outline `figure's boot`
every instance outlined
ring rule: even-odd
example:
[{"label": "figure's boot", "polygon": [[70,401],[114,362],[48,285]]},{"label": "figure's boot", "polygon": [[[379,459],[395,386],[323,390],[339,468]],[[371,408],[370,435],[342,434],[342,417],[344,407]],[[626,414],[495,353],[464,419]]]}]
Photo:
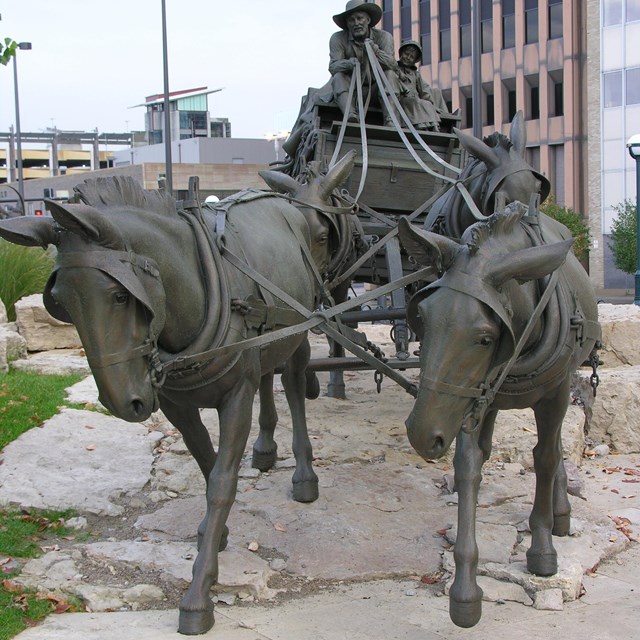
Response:
[{"label": "figure's boot", "polygon": [[358,122],[359,119],[356,113],[353,109],[353,105],[348,105],[348,94],[346,91],[335,96],[335,100],[341,110],[343,114],[348,112],[348,121],[354,122]]}]

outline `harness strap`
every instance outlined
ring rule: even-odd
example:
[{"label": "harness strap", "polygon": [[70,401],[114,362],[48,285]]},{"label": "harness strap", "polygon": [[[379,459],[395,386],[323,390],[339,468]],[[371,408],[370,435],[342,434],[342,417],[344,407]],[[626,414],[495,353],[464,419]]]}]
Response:
[{"label": "harness strap", "polygon": [[421,377],[421,385],[431,390],[461,397],[476,398],[481,398],[485,390],[482,388],[470,388],[457,385],[453,385],[445,382],[426,377]]},{"label": "harness strap", "polygon": [[88,362],[91,368],[104,368],[150,354],[155,349],[152,341],[148,340],[140,346],[125,351],[89,358],[88,356]]},{"label": "harness strap", "polygon": [[[424,268],[379,288],[320,312],[309,311],[283,291],[240,260],[234,253],[225,248],[223,255],[227,261],[279,298],[288,303],[284,298],[289,298],[301,316],[308,319],[299,324],[196,354],[177,358],[163,364],[163,372],[169,372],[188,368],[195,364],[215,358],[266,345],[318,327],[325,331],[332,317],[363,304],[379,296],[417,281],[425,279],[430,272],[430,268]],[[398,373],[378,360],[375,365],[367,360],[373,366],[383,366],[387,376],[397,381]],[[336,331],[341,338],[334,338],[353,353],[352,344]]]}]

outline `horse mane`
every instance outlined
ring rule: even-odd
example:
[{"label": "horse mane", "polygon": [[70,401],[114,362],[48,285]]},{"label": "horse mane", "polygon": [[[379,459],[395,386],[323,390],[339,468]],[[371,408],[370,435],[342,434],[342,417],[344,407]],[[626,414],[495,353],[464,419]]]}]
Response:
[{"label": "horse mane", "polygon": [[488,146],[492,148],[501,148],[508,152],[513,146],[512,141],[505,135],[500,132],[496,131],[491,134],[483,139],[483,142]]},{"label": "horse mane", "polygon": [[88,179],[74,188],[74,200],[94,207],[100,210],[104,210],[115,207],[133,207],[163,215],[176,216],[176,200],[166,192],[158,190],[144,190],[141,185],[129,176],[113,176]]},{"label": "horse mane", "polygon": [[491,237],[510,234],[515,227],[526,213],[526,208],[521,205],[516,207],[510,205],[503,209],[494,213],[485,220],[477,222],[468,228],[464,233],[462,239],[462,243],[468,245],[472,250],[476,250]]}]

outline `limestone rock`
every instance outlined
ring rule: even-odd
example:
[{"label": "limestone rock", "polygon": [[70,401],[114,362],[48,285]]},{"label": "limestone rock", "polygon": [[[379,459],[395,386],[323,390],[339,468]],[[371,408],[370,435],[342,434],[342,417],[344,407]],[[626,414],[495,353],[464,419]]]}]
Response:
[{"label": "limestone rock", "polygon": [[6,324],[8,321],[7,313],[6,308],[2,300],[0,298],[0,324]]},{"label": "limestone rock", "polygon": [[125,590],[122,594],[123,599],[130,604],[147,604],[156,601],[161,601],[164,597],[164,593],[158,586],[147,584],[139,584]]},{"label": "limestone rock", "polygon": [[[519,463],[527,469],[533,469],[533,456],[532,451],[537,442],[536,423],[532,409],[522,410],[499,411],[496,421],[493,442],[492,458],[511,463]],[[584,436],[585,414],[582,408],[574,405],[569,405],[563,424],[562,435],[564,457],[578,466],[581,462],[584,449]]]},{"label": "limestone rock", "polygon": [[27,353],[27,345],[26,341],[18,332],[13,330],[13,325],[9,324],[0,324],[0,373],[4,373],[8,372],[10,363],[18,359],[26,357]]},{"label": "limestone rock", "polygon": [[[637,419],[640,409],[640,366],[626,366],[613,369],[599,369],[600,383],[597,390],[597,396],[592,401],[587,422],[587,434],[592,441],[594,445],[605,444],[620,453],[635,453],[640,452],[640,431],[637,426]],[[583,375],[588,378],[587,374]]]},{"label": "limestone rock", "polygon": [[536,592],[534,602],[534,608],[540,610],[562,611],[564,607],[563,602],[563,597],[561,589],[554,588],[552,589],[548,589]]},{"label": "limestone rock", "polygon": [[635,305],[598,304],[599,321],[602,327],[602,336],[603,350],[599,353],[605,367],[617,367],[627,365],[640,365],[640,308]]},{"label": "limestone rock", "polygon": [[112,611],[120,609],[125,605],[121,589],[111,587],[83,584],[79,584],[73,589],[74,593],[82,599],[90,610],[95,612],[102,611]]},{"label": "limestone rock", "polygon": [[76,330],[73,325],[61,322],[50,315],[45,308],[42,299],[42,294],[33,294],[18,301],[15,306],[16,310],[16,318],[20,334],[27,340],[27,350],[32,351],[43,351],[55,349],[80,348],[82,346]]}]

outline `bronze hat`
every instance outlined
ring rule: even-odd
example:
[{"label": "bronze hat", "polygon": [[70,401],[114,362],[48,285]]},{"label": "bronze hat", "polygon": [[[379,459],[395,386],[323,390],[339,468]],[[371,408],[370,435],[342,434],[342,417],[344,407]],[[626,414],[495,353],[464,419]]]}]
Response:
[{"label": "bronze hat", "polygon": [[347,29],[347,25],[346,20],[349,15],[357,11],[368,13],[371,19],[370,27],[372,27],[379,22],[382,16],[382,9],[376,4],[369,2],[366,0],[349,0],[346,4],[345,12],[333,16],[334,21],[341,29]]},{"label": "bronze hat", "polygon": [[422,62],[422,49],[420,45],[417,41],[411,40],[406,40],[401,43],[398,51],[400,55],[403,49],[409,46],[415,47],[418,51],[418,56],[416,62]]}]

